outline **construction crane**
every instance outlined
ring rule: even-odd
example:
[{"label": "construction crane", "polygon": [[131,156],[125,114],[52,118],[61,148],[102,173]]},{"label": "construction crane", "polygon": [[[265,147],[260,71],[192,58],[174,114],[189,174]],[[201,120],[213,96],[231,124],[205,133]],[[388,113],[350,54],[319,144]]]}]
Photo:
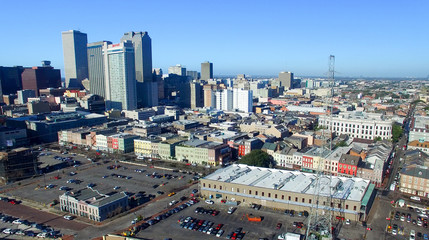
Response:
[{"label": "construction crane", "polygon": [[[333,206],[331,186],[332,178],[332,174],[330,173],[325,174],[323,168],[325,159],[332,151],[332,130],[322,128],[322,135],[326,137],[325,131],[329,131],[329,144],[326,144],[321,148],[319,164],[317,167],[315,178],[313,181],[314,187],[313,203],[311,206],[311,210],[308,221],[306,232],[306,239],[313,239],[309,236],[313,233],[317,232],[319,236],[323,236],[323,239],[333,239],[332,226],[332,210]],[[329,61],[329,69],[328,76],[329,86],[331,89],[329,96],[325,97],[324,101],[327,107],[330,120],[332,122],[334,88],[335,82],[334,83],[335,72],[335,56],[330,54]],[[328,189],[325,191],[325,186]],[[322,195],[322,190],[325,193]],[[323,180],[323,186],[321,185]]]}]

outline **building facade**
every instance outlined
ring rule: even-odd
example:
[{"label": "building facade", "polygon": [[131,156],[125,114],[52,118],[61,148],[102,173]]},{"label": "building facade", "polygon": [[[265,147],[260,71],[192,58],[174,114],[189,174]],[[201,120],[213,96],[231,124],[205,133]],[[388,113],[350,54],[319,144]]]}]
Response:
[{"label": "building facade", "polygon": [[124,192],[116,193],[112,195],[108,195],[102,194],[96,190],[91,188],[87,188],[71,193],[67,192],[59,196],[61,210],[78,216],[85,217],[93,221],[101,222],[101,221],[125,211],[128,206],[128,197]]},{"label": "building facade", "polygon": [[88,78],[88,69],[87,46],[87,34],[79,31],[73,30],[62,32],[62,36],[64,59],[65,83],[67,88],[71,87],[75,87],[82,88],[82,80]]},{"label": "building facade", "polygon": [[101,41],[97,42],[87,44],[88,66],[88,77],[90,84],[90,93],[104,97],[106,96],[105,91],[106,91],[105,84],[105,71],[104,66],[105,68],[103,53],[103,45],[105,49],[109,44],[113,43],[109,41]]},{"label": "building facade", "polygon": [[135,78],[137,81],[136,85],[137,91],[137,105],[139,108],[144,107],[150,107],[158,105],[158,86],[156,82],[155,83],[156,78],[153,78],[152,69],[152,56],[151,39],[148,34],[148,32],[126,32],[121,39],[121,42],[127,41],[131,41],[134,48],[135,66]]},{"label": "building facade", "polygon": [[392,136],[392,129],[393,121],[380,114],[372,113],[358,112],[347,112],[341,113],[337,116],[332,116],[332,121],[330,116],[324,115],[319,117],[318,123],[320,127],[321,126],[326,127],[339,135],[344,134],[350,137],[355,138],[368,139],[373,140],[377,137],[384,139],[390,140]]},{"label": "building facade", "polygon": [[[53,88],[57,88],[61,87],[61,75],[59,69],[55,69],[48,64],[44,63],[42,67],[25,68],[22,74],[22,85],[23,89],[28,89],[34,91],[36,96],[40,96],[39,89]],[[44,61],[49,62],[50,61]]]},{"label": "building facade", "polygon": [[103,45],[103,51],[105,68],[106,92],[106,106],[108,109],[129,110],[133,110],[137,108],[136,85],[134,57],[134,51],[133,44],[129,41],[125,42],[122,42],[118,44]]},{"label": "building facade", "polygon": [[[241,205],[260,204],[269,208],[286,209],[292,209],[296,211],[304,211],[311,212],[311,207],[315,207],[323,211],[332,211],[332,216],[339,216],[350,219],[354,221],[364,220],[365,215],[369,212],[371,204],[375,196],[374,187],[368,180],[357,178],[332,177],[330,184],[330,188],[322,188],[320,191],[319,205],[315,206],[314,200],[315,184],[316,175],[315,174],[292,171],[254,167],[241,164],[234,164],[224,168],[220,169],[200,180],[201,195],[219,202],[222,200],[240,202]],[[324,177],[320,180],[322,186],[329,184],[329,177]],[[332,200],[328,203],[328,195],[332,193]]]},{"label": "building facade", "polygon": [[201,80],[206,80],[213,79],[213,64],[207,61],[202,63],[201,64]]},{"label": "building facade", "polygon": [[33,153],[31,149],[22,147],[18,148],[8,151],[0,152],[0,178],[3,183],[12,182],[26,178],[31,177],[39,173],[38,172],[37,157]]}]

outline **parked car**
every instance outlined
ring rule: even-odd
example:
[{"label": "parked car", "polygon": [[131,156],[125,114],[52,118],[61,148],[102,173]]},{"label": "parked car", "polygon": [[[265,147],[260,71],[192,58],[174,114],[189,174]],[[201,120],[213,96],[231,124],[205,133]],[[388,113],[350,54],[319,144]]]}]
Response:
[{"label": "parked car", "polygon": [[205,204],[206,203],[211,205],[214,204],[214,201],[210,200],[205,200]]}]

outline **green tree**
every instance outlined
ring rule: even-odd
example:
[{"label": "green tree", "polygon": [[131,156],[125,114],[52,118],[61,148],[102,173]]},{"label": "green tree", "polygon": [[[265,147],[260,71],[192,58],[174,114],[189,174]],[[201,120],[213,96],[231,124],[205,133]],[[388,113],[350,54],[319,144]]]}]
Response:
[{"label": "green tree", "polygon": [[392,127],[392,140],[395,142],[397,142],[401,136],[403,132],[403,130],[401,126],[397,124],[394,124]]},{"label": "green tree", "polygon": [[254,150],[247,154],[240,159],[242,160],[239,160],[239,163],[253,166],[264,167],[269,167],[273,165],[273,162],[271,156],[265,152],[261,150]]},{"label": "green tree", "polygon": [[375,142],[380,141],[383,139],[379,136],[375,137],[374,140]]}]

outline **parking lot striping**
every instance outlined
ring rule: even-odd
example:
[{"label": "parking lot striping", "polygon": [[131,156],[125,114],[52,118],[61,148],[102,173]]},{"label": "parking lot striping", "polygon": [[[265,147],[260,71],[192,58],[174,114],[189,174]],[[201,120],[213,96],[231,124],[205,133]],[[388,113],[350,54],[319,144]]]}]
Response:
[{"label": "parking lot striping", "polygon": [[[136,163],[125,161],[120,160],[119,162],[125,164],[135,165],[140,166],[148,167],[149,165],[146,164]],[[173,171],[175,169],[163,167],[151,165],[150,166],[154,166],[151,168],[165,170],[169,171]]]}]

